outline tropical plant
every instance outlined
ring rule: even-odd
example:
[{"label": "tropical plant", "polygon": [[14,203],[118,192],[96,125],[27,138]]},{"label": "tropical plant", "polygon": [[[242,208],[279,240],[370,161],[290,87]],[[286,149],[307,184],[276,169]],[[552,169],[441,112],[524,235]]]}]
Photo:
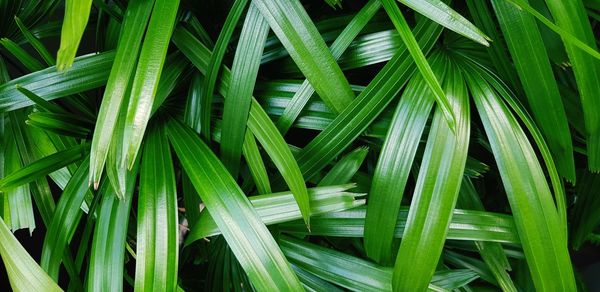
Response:
[{"label": "tropical plant", "polygon": [[[48,0],[44,1],[0,0],[0,253],[12,288],[17,291],[171,291],[180,290],[337,291],[452,291],[569,291],[586,288],[570,255],[580,248],[600,243],[600,56],[597,37],[600,26],[599,0],[492,0],[488,1],[400,0],[345,1],[337,0],[244,0],[195,2],[174,0]],[[42,232],[41,257],[35,260],[13,235],[14,231]]]}]

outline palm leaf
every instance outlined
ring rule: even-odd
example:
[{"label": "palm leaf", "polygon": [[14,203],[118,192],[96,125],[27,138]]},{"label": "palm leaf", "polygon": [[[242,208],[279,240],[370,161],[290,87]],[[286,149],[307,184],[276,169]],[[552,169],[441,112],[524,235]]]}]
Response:
[{"label": "palm leaf", "polygon": [[81,1],[77,0],[67,0],[65,3],[65,15],[62,28],[60,47],[57,54],[57,70],[62,71],[68,69],[72,66],[80,42],[89,18],[92,0],[85,0]]},{"label": "palm leaf", "polygon": [[[425,289],[433,275],[443,247],[446,235],[452,216],[452,212],[457,200],[462,176],[464,171],[469,143],[470,131],[470,118],[468,96],[465,84],[458,68],[445,73],[445,91],[450,100],[454,115],[457,119],[456,128],[454,132],[449,128],[443,120],[442,112],[438,106],[434,115],[421,167],[418,176],[410,208],[402,241],[396,259],[393,276],[393,288],[397,291],[402,291],[406,289]],[[417,263],[407,260],[409,254]]]},{"label": "palm leaf", "polygon": [[[334,59],[337,61],[350,45],[351,43],[367,24],[379,9],[381,6],[380,1],[376,0],[370,0],[354,17],[344,29],[330,47],[331,53]],[[283,133],[287,132],[302,110],[312,95],[314,94],[315,90],[311,84],[310,80],[306,79],[297,91],[277,122],[278,129]]]},{"label": "palm leaf", "polygon": [[501,26],[513,58],[531,108],[534,116],[543,133],[556,160],[559,173],[569,181],[574,182],[575,176],[575,169],[571,139],[566,116],[559,93],[557,84],[554,78],[542,40],[534,18],[524,12],[520,11],[515,7],[504,1],[493,1]]},{"label": "palm leaf", "polygon": [[[215,221],[228,243],[256,289],[283,288],[294,290],[300,289],[300,283],[280,251],[271,235],[260,219],[248,200],[224,167],[210,150],[191,129],[184,126],[178,121],[170,120],[167,125],[169,139],[179,159],[207,208],[214,216]],[[251,249],[254,253],[247,253]]]},{"label": "palm leaf", "polygon": [[122,106],[130,81],[131,77],[136,65],[142,39],[153,5],[154,1],[131,1],[128,5],[124,20],[122,25],[123,29],[120,35],[114,62],[110,71],[103,98],[98,115],[92,141],[90,168],[90,181],[97,190],[101,176],[114,132],[119,111]]},{"label": "palm leaf", "polygon": [[252,98],[252,94],[257,75],[264,46],[269,29],[269,25],[259,12],[255,5],[251,4],[248,10],[244,24],[241,32],[232,67],[231,74],[231,78],[237,81],[232,83],[229,87],[223,107],[223,122],[221,130],[222,137],[220,145],[221,155],[221,160],[231,173],[233,177],[237,177],[245,134],[248,115]]},{"label": "palm leaf", "polygon": [[16,291],[33,291],[37,289],[42,289],[45,291],[63,291],[41,268],[31,257],[14,236],[1,218],[0,219],[0,254],[6,267],[12,288]]},{"label": "palm leaf", "polygon": [[[475,73],[468,72],[467,76],[468,84],[473,96],[497,162],[514,216],[517,229],[522,240],[523,247],[531,272],[532,277],[537,289],[548,289],[571,290],[575,289],[572,269],[566,248],[566,236],[561,227],[562,226],[547,183],[532,148],[525,135],[505,104],[501,102],[491,87]],[[536,194],[528,197],[524,194]],[[552,248],[546,248],[549,244]]]},{"label": "palm leaf", "polygon": [[[249,198],[250,202],[258,214],[265,225],[269,225],[301,219],[301,214],[295,203],[293,195],[289,192],[276,193],[263,195],[253,196]],[[351,184],[345,185],[313,188],[308,190],[311,200],[312,215],[316,215],[346,210],[365,204],[365,199],[356,199],[365,194],[345,192],[354,186]],[[207,237],[217,235],[221,233],[214,220],[208,212],[202,212],[198,220],[193,226],[197,226],[191,230],[186,241],[188,244],[196,240]]]},{"label": "palm leaf", "polygon": [[140,53],[136,71],[132,86],[125,125],[123,144],[124,154],[122,164],[131,169],[136,159],[149,120],[157,89],[167,52],[170,38],[175,24],[175,20],[179,4],[179,0],[156,0],[153,9]]},{"label": "palm leaf", "polygon": [[298,0],[283,1],[267,0],[256,0],[252,2],[258,8],[282,43],[312,86],[330,109],[336,112],[341,112],[351,103],[355,96],[350,88],[349,84],[308,15]]},{"label": "palm leaf", "polygon": [[174,290],[177,283],[178,241],[177,224],[177,200],[174,171],[167,138],[162,127],[155,125],[150,130],[144,146],[140,175],[140,194],[138,200],[138,208],[136,266],[135,289],[140,291],[153,290]]},{"label": "palm leaf", "polygon": [[410,29],[410,28],[402,13],[396,4],[391,0],[382,0],[383,6],[400,35],[408,50],[411,56],[414,60],[420,73],[423,75],[424,79],[432,91],[439,107],[441,108],[444,115],[450,128],[454,131],[455,123],[455,118],[452,111],[450,109],[450,104],[441,87],[440,84],[426,59],[424,54]]},{"label": "palm leaf", "polygon": [[561,34],[567,53],[572,64],[580,94],[581,103],[583,109],[586,132],[588,155],[588,164],[589,169],[595,172],[600,171],[600,157],[598,154],[600,151],[600,116],[597,111],[591,110],[600,106],[600,62],[597,51],[596,40],[591,27],[586,16],[583,3],[578,0],[566,2],[560,1],[550,0],[546,2],[559,27],[563,29],[593,49],[595,58],[581,51],[581,47],[577,48],[575,43],[567,43],[569,38],[565,34]]},{"label": "palm leaf", "polygon": [[[309,201],[305,183],[296,160],[290,151],[285,141],[271,120],[256,100],[253,97],[250,108],[247,125],[252,132],[262,145],[282,175],[291,190],[294,194],[307,225],[309,224],[310,212]],[[181,29],[177,29],[174,33],[174,42],[179,48],[201,72],[205,72],[208,61],[209,52],[207,48],[194,38],[187,30]],[[222,72],[221,79],[218,90],[223,96],[226,93],[231,82],[231,72],[225,67]]]},{"label": "palm leaf", "polygon": [[[372,180],[365,224],[365,249],[369,257],[383,264],[393,263],[395,252],[392,251],[392,240],[400,205],[411,168],[423,131],[434,103],[431,91],[421,76],[417,74],[409,83],[402,96],[396,109],[382,148]],[[439,76],[443,76],[446,67],[438,61],[434,64]]]},{"label": "palm leaf", "polygon": [[491,39],[466,19],[440,0],[428,0],[424,1],[414,0],[397,0],[400,2],[439,24],[457,33],[483,45],[488,46]]}]

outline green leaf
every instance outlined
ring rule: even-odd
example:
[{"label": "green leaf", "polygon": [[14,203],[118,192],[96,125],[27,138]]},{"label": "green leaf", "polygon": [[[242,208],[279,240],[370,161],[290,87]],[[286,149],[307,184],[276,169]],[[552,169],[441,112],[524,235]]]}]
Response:
[{"label": "green leaf", "polygon": [[129,3],[122,26],[122,31],[120,35],[116,54],[108,79],[99,111],[92,141],[90,168],[90,184],[93,184],[96,189],[98,188],[105,162],[114,133],[118,114],[123,104],[137,61],[143,35],[155,1],[134,0]]},{"label": "green leaf", "polygon": [[[367,261],[336,251],[288,237],[282,236],[279,241],[283,251],[293,264],[321,278],[352,291],[391,291],[391,269],[377,265]],[[458,288],[461,286],[456,284],[462,282],[463,285],[477,278],[474,272],[466,270],[451,270],[438,272],[432,282],[430,288],[434,285],[441,286],[442,290]],[[449,281],[448,278],[454,278]]]},{"label": "green leaf", "polygon": [[224,55],[235,28],[244,10],[248,3],[248,0],[235,0],[231,9],[226,19],[213,50],[206,68],[205,77],[201,88],[200,89],[201,110],[200,121],[201,133],[206,141],[210,141],[211,121],[213,93]]},{"label": "green leaf", "polygon": [[258,10],[255,5],[251,4],[248,10],[240,35],[240,39],[238,43],[231,71],[231,79],[237,81],[230,84],[223,107],[220,150],[221,160],[235,179],[238,174],[247,121],[255,83],[266,38],[269,30],[269,26]]},{"label": "green leaf", "polygon": [[84,139],[90,135],[92,124],[85,120],[83,120],[78,117],[71,114],[59,114],[44,112],[34,112],[28,116],[26,124],[43,130],[61,135]]},{"label": "green leaf", "polygon": [[[7,190],[2,192],[4,212],[3,217],[6,220],[12,231],[24,228],[28,228],[31,235],[36,226],[34,217],[32,200],[29,185],[27,184],[19,187]],[[7,129],[8,130],[3,138],[4,150],[3,156],[4,160],[2,166],[4,174],[8,176],[18,171],[22,166],[21,158],[11,131]]]},{"label": "green leaf", "polygon": [[439,0],[397,0],[401,3],[441,25],[457,33],[483,45],[488,46],[491,39],[466,19],[443,2]]},{"label": "green leaf", "polygon": [[62,108],[61,107],[51,103],[47,101],[38,95],[21,86],[17,84],[16,89],[36,104],[37,107],[42,109],[44,111],[49,112],[62,113],[66,113],[66,111]]},{"label": "green leaf", "polygon": [[536,157],[535,152],[517,121],[487,82],[474,72],[467,72],[466,77],[470,90],[473,96],[493,151],[515,220],[518,231],[536,289],[575,290],[575,284],[567,247],[566,236],[541,167]]},{"label": "green leaf", "polygon": [[74,235],[83,213],[80,208],[89,189],[88,180],[89,159],[86,158],[71,178],[64,190],[57,205],[55,213],[50,224],[49,224],[42,248],[42,254],[40,264],[48,273],[53,279],[58,279],[60,266],[63,259],[64,252],[68,250],[70,242]]},{"label": "green leaf", "polygon": [[74,59],[89,18],[92,0],[65,0],[65,12],[61,35],[60,47],[57,54],[57,71],[63,71],[69,69],[73,64]]},{"label": "green leaf", "polygon": [[391,0],[381,0],[384,8],[395,26],[407,48],[411,56],[414,60],[419,71],[423,76],[428,85],[431,89],[438,105],[441,109],[448,124],[451,129],[454,130],[455,124],[455,118],[452,111],[451,112],[449,102],[426,58],[410,28],[398,6]]},{"label": "green leaf", "polygon": [[135,162],[133,169],[127,173],[128,177],[127,182],[126,191],[123,199],[119,199],[110,184],[106,182],[102,185],[97,196],[102,196],[97,215],[97,219],[91,248],[89,252],[89,266],[87,274],[87,291],[123,291],[123,282],[125,249],[131,204],[133,197],[138,168]]},{"label": "green leaf", "polygon": [[525,91],[528,102],[532,110],[533,115],[541,129],[556,161],[560,174],[571,182],[575,182],[575,169],[570,131],[566,115],[555,79],[545,50],[543,41],[534,18],[528,14],[518,9],[504,0],[493,1],[499,21]]},{"label": "green leaf", "polygon": [[[331,53],[334,59],[338,60],[356,37],[373,17],[381,6],[380,0],[370,0],[353,18],[344,29],[330,47]],[[295,93],[292,99],[283,112],[277,122],[277,127],[282,133],[286,133],[292,125],[315,91],[308,79],[305,79],[300,88]]]},{"label": "green leaf", "polygon": [[179,0],[156,0],[152,12],[141,50],[135,76],[133,80],[130,98],[128,107],[124,133],[123,146],[125,152],[123,158],[122,164],[131,169],[137,157],[150,116],[152,107],[154,102],[160,76],[162,71],[175,21],[179,4]]},{"label": "green leaf", "polygon": [[325,186],[332,185],[349,182],[356,173],[362,164],[368,153],[369,149],[368,147],[359,147],[347,154],[337,162],[325,176],[319,181],[318,186]]},{"label": "green leaf", "polygon": [[[302,150],[297,157],[299,166],[304,176],[309,179],[346,148],[353,140],[357,138],[391,101],[409,79],[414,68],[414,62],[409,57],[407,49],[399,49],[394,56],[383,68],[351,105],[343,112],[324,130],[307,145]],[[421,46],[428,51],[438,38],[442,28],[428,21],[417,25],[415,32],[421,42]]]},{"label": "green leaf", "polygon": [[194,131],[175,120],[170,120],[167,125],[169,139],[183,167],[189,176],[194,186],[228,243],[236,257],[248,275],[254,287],[259,290],[274,289],[301,290],[300,284],[271,235],[246,197],[225,168],[207,146],[200,139]]},{"label": "green leaf", "polygon": [[[600,107],[600,55],[597,51],[596,38],[586,14],[581,0],[565,1],[547,0],[546,2],[550,11],[559,27],[567,32],[567,34],[561,34],[567,53],[572,64],[579,91],[584,116],[587,144],[588,162],[588,166],[591,171],[596,172],[600,171],[600,114],[595,109]],[[589,55],[579,49],[583,49],[575,43],[569,42],[568,34],[571,34],[593,50],[594,55]]]},{"label": "green leaf", "polygon": [[21,168],[16,171],[11,173],[0,180],[0,189],[5,190],[18,187],[33,181],[39,178],[47,175],[66,166],[81,160],[85,156],[88,145],[82,144],[63,151],[61,151],[38,160],[33,163]]},{"label": "green leaf", "polygon": [[167,138],[162,126],[154,125],[150,130],[144,146],[140,175],[140,190],[138,198],[138,209],[135,289],[141,291],[159,290],[164,291],[175,290],[177,283],[177,271],[179,247],[178,234],[177,199],[174,170]]},{"label": "green leaf", "polygon": [[[295,159],[285,141],[277,129],[272,121],[262,108],[257,101],[253,97],[250,107],[249,115],[247,123],[248,127],[259,141],[283,177],[292,192],[293,192],[307,225],[309,224],[310,212],[309,200],[303,176]],[[204,73],[208,64],[209,56],[209,50],[196,39],[185,29],[178,29],[174,32],[173,41],[179,48],[202,73]],[[232,81],[230,71],[224,66],[221,76],[221,82],[218,87],[218,91],[226,98],[225,94]]]},{"label": "green leaf", "polygon": [[18,60],[26,68],[30,71],[35,71],[42,70],[44,67],[38,60],[34,58],[27,52],[17,44],[11,40],[6,38],[0,38],[0,44]]},{"label": "green leaf", "polygon": [[16,84],[24,87],[47,100],[51,100],[90,90],[105,85],[107,80],[109,70],[114,58],[114,52],[103,52],[105,53],[87,55],[77,58],[68,72],[57,72],[55,67],[50,67],[12,80],[0,85],[0,112],[5,112],[29,106],[35,103],[29,99],[16,89]]},{"label": "green leaf", "polygon": [[490,4],[486,1],[466,0],[466,4],[475,23],[479,27],[493,40],[496,40],[492,45],[486,48],[491,61],[496,70],[497,74],[502,77],[503,80],[516,90],[520,87],[520,83],[518,81],[518,76],[514,67],[510,61],[508,50],[505,45],[505,42],[499,41],[503,37],[499,29]]},{"label": "green leaf", "polygon": [[403,238],[396,259],[394,270],[392,287],[397,291],[404,291],[408,289],[425,290],[434,273],[442,251],[454,208],[456,203],[465,166],[469,146],[470,128],[469,98],[465,84],[458,67],[454,66],[445,75],[444,82],[445,94],[449,99],[452,110],[456,119],[456,128],[454,133],[444,121],[443,113],[440,107],[436,109],[411,203]]},{"label": "green leaf", "polygon": [[[577,47],[596,59],[600,59],[600,54],[597,50],[596,46],[589,42],[588,35],[586,35],[583,39],[579,39],[583,36],[579,34],[581,32],[574,32],[571,28],[567,28],[566,24],[556,25],[549,20],[523,0],[505,0],[510,2],[534,16],[539,21],[556,33],[562,37],[564,42],[576,47]],[[553,14],[551,6],[555,3],[558,3],[554,0],[546,1],[549,8]],[[579,1],[567,3],[572,7],[581,6]],[[586,17],[581,15],[577,15],[576,20],[581,21],[580,24]],[[567,21],[567,19],[559,20],[556,22]],[[553,16],[556,18],[562,18],[564,15],[562,16]],[[589,27],[589,22],[583,25]],[[575,16],[574,14],[568,16]],[[574,12],[573,10],[568,13]]]},{"label": "green leaf", "polygon": [[[513,219],[509,216],[495,213],[478,211],[455,209],[452,218],[446,239],[470,241],[487,241],[516,244],[520,243]],[[307,235],[339,237],[354,237],[358,238],[363,237],[365,223],[366,207],[358,207],[349,210],[319,215],[312,218],[311,230],[309,234],[301,220],[279,224],[279,230],[291,233]],[[401,207],[397,221],[394,236],[396,238],[402,238],[408,213],[408,207]]]},{"label": "green leaf", "polygon": [[[293,195],[289,192],[282,192],[270,194],[249,197],[250,202],[258,214],[265,225],[269,225],[301,219],[301,214],[295,202]],[[365,194],[345,192],[355,186],[352,184],[336,186],[319,187],[308,189],[311,200],[312,215],[315,215],[346,210],[359,206],[364,205],[365,200],[356,198]],[[207,237],[216,235],[221,233],[214,220],[208,212],[201,212],[199,220],[193,225],[197,227],[191,230],[186,240],[186,244]]]},{"label": "green leaf", "polygon": [[301,4],[298,0],[281,1],[271,0],[256,0],[251,3],[255,4],[294,61],[315,90],[331,110],[335,112],[341,112],[351,103],[355,96],[341,70],[319,33]]},{"label": "green leaf", "polygon": [[[396,109],[375,168],[369,194],[369,203],[367,207],[367,215],[365,223],[365,249],[368,256],[377,262],[388,265],[393,263],[396,251],[392,251],[393,236],[400,205],[420,140],[432,108],[434,104],[433,94],[421,75],[415,75],[405,89]],[[433,64],[439,76],[443,76],[446,67],[438,61]]]},{"label": "green leaf", "polygon": [[243,144],[243,152],[244,156],[252,177],[256,185],[259,194],[267,194],[272,192],[271,189],[269,177],[257,144],[254,136],[248,129],[245,133],[245,138]]},{"label": "green leaf", "polygon": [[[40,158],[38,152],[35,152],[35,144],[32,133],[35,128],[26,127],[25,122],[25,110],[12,111],[9,115],[11,121],[12,135],[14,139],[22,165],[28,165],[33,163]],[[45,177],[41,177],[30,184],[30,190],[37,208],[45,225],[48,226],[55,210],[55,202]]]},{"label": "green leaf", "polygon": [[37,37],[33,35],[33,34],[22,22],[20,18],[15,16],[15,22],[23,35],[26,39],[33,47],[43,59],[47,65],[55,65],[56,61],[46,48]]},{"label": "green leaf", "polygon": [[[198,193],[221,231],[236,257],[257,289],[278,288],[285,288],[293,290],[300,290],[300,284],[269,232],[244,194],[224,167],[210,150],[191,129],[184,126],[176,120],[171,120],[167,123],[169,140]],[[249,249],[255,252],[248,253]]]},{"label": "green leaf", "polygon": [[[501,244],[492,242],[475,241],[475,244],[480,254],[493,276],[499,287],[504,291],[509,291],[516,292],[517,290],[510,276],[507,271],[511,271],[511,267],[506,255]],[[484,206],[473,184],[469,178],[463,178],[457,203],[457,207],[475,210],[484,211]]]},{"label": "green leaf", "polygon": [[0,217],[0,254],[5,265],[12,288],[16,291],[34,291],[38,290],[49,291],[63,291],[42,269],[28,253],[14,236]]}]

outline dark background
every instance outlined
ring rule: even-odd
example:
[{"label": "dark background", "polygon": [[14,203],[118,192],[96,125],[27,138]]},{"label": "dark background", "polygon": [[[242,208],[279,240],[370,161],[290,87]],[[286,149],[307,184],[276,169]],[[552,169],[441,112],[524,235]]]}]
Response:
[{"label": "dark background", "polygon": [[[600,291],[600,247],[587,244],[577,251],[571,250],[571,257],[575,268],[588,286],[588,291]],[[19,230],[14,233],[17,238],[34,259],[39,262],[46,229],[36,208],[34,207],[37,227],[30,237],[29,230]],[[198,6],[183,0],[181,5],[196,11],[199,19],[207,19],[214,23],[223,23],[227,10],[227,1],[217,0],[209,0],[202,5],[203,9],[198,9]],[[286,137],[287,141],[295,145],[302,146],[307,143],[309,137],[314,136],[316,132],[292,129]],[[95,36],[93,31],[87,31],[78,53],[80,55],[95,51]],[[303,0],[302,2],[310,6],[312,11],[319,11],[328,10],[327,13],[332,12],[330,7],[325,4],[323,0]],[[11,291],[4,265],[0,265],[0,291]],[[343,1],[342,13],[359,9],[365,1]],[[10,58],[7,58],[10,72],[12,79],[24,74],[14,66]],[[59,45],[59,38],[55,38],[50,42],[45,42],[50,52],[56,52]],[[59,283],[63,288],[68,285],[68,277],[63,267]],[[61,191],[49,180],[50,185],[57,201]],[[62,19],[62,8],[58,8],[53,19]],[[213,27],[211,32],[215,40],[220,27]],[[350,80],[359,83],[368,83],[370,80]],[[126,291],[132,287],[124,285]],[[79,236],[75,233],[74,240]],[[35,51],[29,50],[35,56]]]}]

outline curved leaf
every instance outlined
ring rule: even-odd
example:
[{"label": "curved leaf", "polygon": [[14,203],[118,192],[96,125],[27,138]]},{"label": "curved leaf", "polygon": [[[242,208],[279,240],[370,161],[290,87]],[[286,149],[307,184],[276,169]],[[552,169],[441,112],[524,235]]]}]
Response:
[{"label": "curved leaf", "polygon": [[300,290],[301,286],[299,281],[273,239],[271,235],[246,197],[222,164],[218,160],[212,152],[200,139],[193,130],[174,120],[170,120],[167,125],[169,140],[198,193],[221,231],[236,257],[248,275],[255,288],[259,290],[275,289]]},{"label": "curved leaf", "polygon": [[14,236],[0,217],[0,253],[7,271],[12,288],[16,291],[35,291],[41,289],[45,291],[63,291],[42,269],[33,259]]}]

